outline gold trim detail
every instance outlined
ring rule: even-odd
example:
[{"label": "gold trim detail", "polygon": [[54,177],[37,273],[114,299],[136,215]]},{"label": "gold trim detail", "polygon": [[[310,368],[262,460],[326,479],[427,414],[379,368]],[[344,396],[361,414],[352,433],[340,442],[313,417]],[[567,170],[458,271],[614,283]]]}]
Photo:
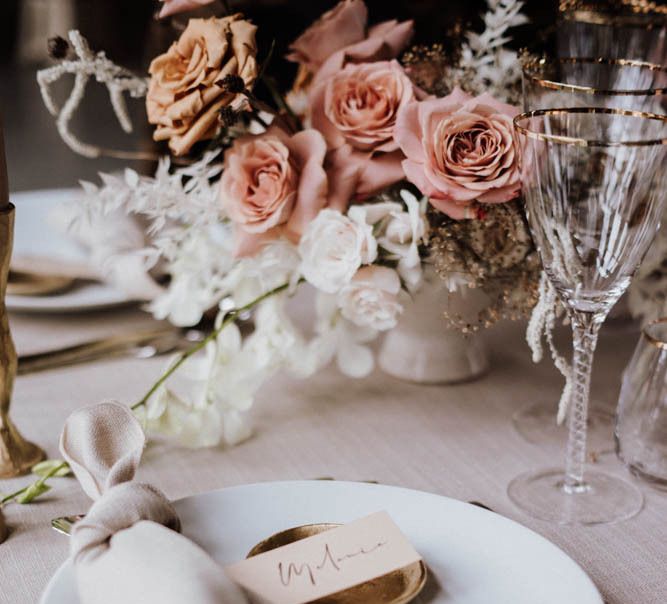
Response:
[{"label": "gold trim detail", "polygon": [[660,65],[644,61],[627,59],[588,58],[582,57],[553,58],[539,57],[533,55],[522,55],[522,68],[523,74],[528,80],[548,89],[612,96],[655,96],[667,94],[667,87],[644,89],[600,89],[594,87],[562,83],[543,76],[540,72],[546,67],[557,64],[586,64],[615,65],[644,68],[651,71],[663,71],[667,76],[667,66]]},{"label": "gold trim detail", "polygon": [[586,0],[560,0],[559,11],[565,20],[601,25],[632,26],[667,26],[667,5],[661,4],[648,0],[608,0],[604,1]]},{"label": "gold trim detail", "polygon": [[667,124],[667,116],[643,112],[609,108],[577,107],[576,108],[546,109],[531,111],[520,114],[513,118],[514,128],[529,138],[561,144],[568,144],[587,147],[639,147],[646,146],[667,145],[667,138],[649,140],[627,141],[609,141],[593,140],[548,134],[534,131],[518,123],[523,120],[546,115],[585,114],[592,113],[612,115],[622,115],[656,120]]}]

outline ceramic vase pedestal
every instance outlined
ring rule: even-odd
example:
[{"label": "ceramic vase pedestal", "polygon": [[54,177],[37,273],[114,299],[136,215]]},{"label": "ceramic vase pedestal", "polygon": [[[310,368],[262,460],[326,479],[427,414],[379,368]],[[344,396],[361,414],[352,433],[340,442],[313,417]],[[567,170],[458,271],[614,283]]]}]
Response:
[{"label": "ceramic vase pedestal", "polygon": [[379,353],[378,363],[382,371],[394,377],[408,381],[427,384],[446,384],[471,380],[483,374],[488,369],[488,354],[483,335],[479,333],[463,334],[459,331],[448,327],[443,314],[445,310],[452,314],[460,314],[465,317],[471,317],[471,310],[483,293],[466,288],[450,293],[438,276],[429,271],[420,290],[404,300],[404,311],[397,326],[386,334]]}]

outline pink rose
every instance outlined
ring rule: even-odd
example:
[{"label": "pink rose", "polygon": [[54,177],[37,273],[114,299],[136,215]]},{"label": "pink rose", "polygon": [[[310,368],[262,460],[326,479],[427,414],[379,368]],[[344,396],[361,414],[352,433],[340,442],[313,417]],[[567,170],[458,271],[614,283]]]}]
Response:
[{"label": "pink rose", "polygon": [[349,62],[358,63],[389,60],[397,57],[410,40],[414,32],[413,21],[400,22],[393,20],[383,22],[372,27],[366,31],[367,21],[367,8],[362,0],[342,0],[337,6],[325,13],[298,38],[290,47],[290,53],[286,58],[299,64],[312,74],[317,72],[318,77],[326,78],[340,70]]},{"label": "pink rose", "polygon": [[332,207],[344,210],[353,194],[365,197],[404,178],[401,163],[404,157],[394,138],[394,129],[399,110],[415,100],[415,92],[411,82],[398,62],[394,60],[371,63],[350,64],[333,76],[314,85],[310,95],[312,125],[323,134],[329,148],[328,165],[331,185],[329,202]]},{"label": "pink rose", "polygon": [[297,38],[289,47],[290,53],[286,56],[289,60],[303,65],[311,72],[315,72],[325,60],[338,50],[363,40],[366,36],[367,10],[363,0],[343,0],[332,9],[326,12]]},{"label": "pink rose", "polygon": [[215,0],[161,0],[164,4],[159,14],[159,18],[164,18],[179,13],[193,10],[212,3]]},{"label": "pink rose", "polygon": [[398,115],[395,133],[396,140],[407,157],[403,162],[403,168],[408,179],[430,198],[432,205],[455,219],[470,217],[469,205],[475,200],[484,203],[499,203],[508,201],[518,196],[520,188],[517,147],[515,142],[512,118],[520,112],[517,108],[497,101],[487,94],[473,98],[457,88],[447,97],[422,101],[412,101],[402,108]]},{"label": "pink rose", "polygon": [[378,24],[370,28],[365,39],[340,49],[332,54],[321,66],[315,75],[314,84],[319,80],[325,79],[337,73],[349,63],[366,63],[380,61],[386,61],[396,58],[407,45],[413,36],[414,30],[414,24],[412,20],[401,22],[390,20]]},{"label": "pink rose", "polygon": [[257,251],[261,244],[283,234],[293,241],[298,241],[305,227],[326,204],[327,188],[327,178],[323,166],[326,149],[325,141],[319,132],[311,129],[302,131],[290,136],[275,126],[262,135],[239,137],[225,154],[224,169],[220,184],[220,194],[224,209],[236,227],[237,255],[250,255]]}]

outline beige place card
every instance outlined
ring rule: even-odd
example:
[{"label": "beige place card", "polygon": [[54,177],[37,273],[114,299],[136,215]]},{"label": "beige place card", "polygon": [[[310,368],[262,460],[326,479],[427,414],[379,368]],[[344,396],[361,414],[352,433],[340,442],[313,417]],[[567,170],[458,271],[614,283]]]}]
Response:
[{"label": "beige place card", "polygon": [[347,589],[421,560],[419,555],[386,512],[379,512],[367,517],[253,557],[229,566],[225,570],[230,578],[260,599],[273,604],[302,604]]}]

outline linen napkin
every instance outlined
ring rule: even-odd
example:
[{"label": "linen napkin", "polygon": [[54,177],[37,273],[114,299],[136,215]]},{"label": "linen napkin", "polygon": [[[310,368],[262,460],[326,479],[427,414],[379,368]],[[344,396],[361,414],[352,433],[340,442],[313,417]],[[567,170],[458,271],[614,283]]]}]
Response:
[{"label": "linen napkin", "polygon": [[248,602],[240,589],[227,578],[222,568],[200,547],[179,533],[180,523],[174,508],[162,493],[151,485],[133,481],[145,442],[143,430],[129,408],[117,402],[106,402],[75,411],[67,420],[60,441],[61,453],[69,464],[84,490],[94,501],[87,515],[72,528],[71,551],[81,604],[125,604],[135,602],[169,604],[192,602],[199,604],[239,604]]}]

